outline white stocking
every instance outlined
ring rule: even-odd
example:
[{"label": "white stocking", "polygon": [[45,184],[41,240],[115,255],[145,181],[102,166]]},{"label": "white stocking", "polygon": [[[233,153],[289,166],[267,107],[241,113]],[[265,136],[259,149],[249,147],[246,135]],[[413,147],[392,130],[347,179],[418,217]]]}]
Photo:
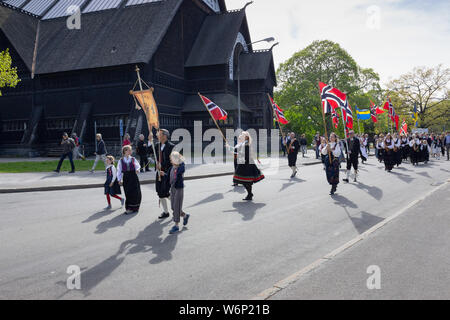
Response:
[{"label": "white stocking", "polygon": [[168,198],[161,198],[160,200],[163,208],[163,212],[165,213],[169,213],[168,206]]}]

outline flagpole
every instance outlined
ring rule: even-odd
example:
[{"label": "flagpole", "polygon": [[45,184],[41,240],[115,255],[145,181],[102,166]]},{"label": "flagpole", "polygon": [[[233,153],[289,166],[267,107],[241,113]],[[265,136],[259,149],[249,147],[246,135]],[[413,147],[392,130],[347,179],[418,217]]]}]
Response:
[{"label": "flagpole", "polygon": [[202,96],[198,91],[198,94],[203,104],[213,120],[217,128],[220,132],[226,144],[228,144],[228,142],[223,133],[216,120],[211,113],[207,106],[202,98]]},{"label": "flagpole", "polygon": [[[159,180],[160,182],[161,180],[161,176],[160,171],[157,164],[159,164],[160,166],[161,160],[161,150],[160,152],[159,161],[156,161],[156,150],[154,145],[152,127],[150,127],[149,130],[152,137],[151,142],[153,150],[155,157],[155,168],[158,174]],[[138,66],[136,64],[136,68],[135,70],[137,73],[139,86],[141,91],[143,91],[142,82],[140,75],[140,70]],[[145,104],[146,104],[145,100],[146,99],[142,98],[143,103],[144,103],[144,107],[148,107]],[[159,132],[159,128],[157,128],[158,130],[158,134]],[[159,114],[158,112],[158,116],[159,118]]]},{"label": "flagpole", "polygon": [[[278,119],[278,116],[276,121],[278,125],[280,131],[283,139],[283,143],[284,145],[285,137],[284,133],[281,127],[281,125]],[[274,110],[270,95],[271,94],[267,93],[268,98],[270,103],[272,107],[272,113],[274,113]]]},{"label": "flagpole", "polygon": [[342,121],[344,128],[345,145],[346,150],[347,154],[348,157],[348,151],[347,138],[346,127],[347,125],[344,119],[342,108],[341,109],[341,113]]},{"label": "flagpole", "polygon": [[361,134],[360,127],[359,111],[357,108],[357,114],[358,128],[358,133]]},{"label": "flagpole", "polygon": [[[332,163],[331,156],[331,152],[328,147],[329,143],[327,130],[326,125],[326,123],[324,109],[323,105],[321,105],[322,116],[323,120],[324,129],[325,133],[325,137],[327,145],[328,154],[330,166]],[[337,141],[336,142],[337,144]]]}]

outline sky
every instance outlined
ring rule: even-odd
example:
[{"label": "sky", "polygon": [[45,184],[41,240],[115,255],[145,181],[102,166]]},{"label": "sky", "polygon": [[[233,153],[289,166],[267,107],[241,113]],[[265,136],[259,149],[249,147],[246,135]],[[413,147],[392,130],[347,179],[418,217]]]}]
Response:
[{"label": "sky", "polygon": [[[380,76],[382,85],[410,71],[417,66],[433,67],[441,63],[450,68],[450,0],[310,0],[255,0],[246,10],[252,41],[274,36],[280,44],[274,48],[274,55],[276,68],[298,51],[302,50],[315,40],[329,40],[339,43],[356,61],[362,68],[373,68]],[[245,0],[226,0],[228,10],[241,8],[248,2]],[[254,49],[269,48],[270,44],[255,44]]]}]

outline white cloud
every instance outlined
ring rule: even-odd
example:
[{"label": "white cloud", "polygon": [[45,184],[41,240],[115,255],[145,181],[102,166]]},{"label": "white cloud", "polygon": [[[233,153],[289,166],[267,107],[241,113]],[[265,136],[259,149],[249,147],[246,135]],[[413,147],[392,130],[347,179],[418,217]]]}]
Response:
[{"label": "white cloud", "polygon": [[[417,66],[434,66],[440,63],[449,66],[450,38],[450,24],[449,19],[450,5],[448,1],[385,0],[333,0],[308,1],[290,0],[255,0],[253,4],[246,9],[251,35],[253,41],[273,35],[280,44],[274,51],[276,65],[286,60],[294,53],[304,48],[313,41],[327,39],[338,43],[352,55],[359,65],[372,68],[381,75],[382,83],[410,71]],[[228,9],[242,8],[247,1],[243,0],[226,0]],[[379,8],[380,22],[379,29],[373,22],[374,7]],[[256,48],[268,47],[268,44],[257,44]],[[371,16],[367,10],[372,7]]]}]

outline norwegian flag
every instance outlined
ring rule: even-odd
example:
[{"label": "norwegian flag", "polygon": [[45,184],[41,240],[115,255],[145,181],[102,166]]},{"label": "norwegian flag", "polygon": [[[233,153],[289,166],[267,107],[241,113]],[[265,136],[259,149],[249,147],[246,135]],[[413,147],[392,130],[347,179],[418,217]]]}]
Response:
[{"label": "norwegian flag", "polygon": [[393,107],[390,115],[391,119],[395,124],[396,128],[397,132],[398,131],[399,127],[399,117],[395,112],[395,111]]},{"label": "norwegian flag", "polygon": [[274,101],[272,97],[271,98],[269,94],[269,98],[271,102],[273,108],[274,116],[275,120],[284,125],[288,124],[289,122],[286,118],[284,114],[284,110],[279,107]]},{"label": "norwegian flag", "polygon": [[377,115],[378,114],[377,111],[378,107],[371,101],[370,100],[371,104],[370,110],[371,116],[371,118],[374,123],[377,123],[378,122]]},{"label": "norwegian flag", "polygon": [[336,109],[333,109],[331,113],[332,117],[332,121],[336,129],[338,128],[339,124],[339,117],[336,111]]},{"label": "norwegian flag", "polygon": [[228,116],[227,112],[218,106],[213,102],[211,100],[204,96],[200,95],[200,96],[207,108],[213,118],[217,121],[222,120],[226,120]]},{"label": "norwegian flag", "polygon": [[346,125],[345,127],[349,129],[353,129],[353,115],[352,110],[349,104],[348,105],[348,100],[346,100],[344,105],[341,110],[342,110],[344,120]]},{"label": "norwegian flag", "polygon": [[383,109],[386,110],[390,111],[389,112],[390,115],[391,113],[391,109],[393,109],[393,106],[390,98],[388,98],[388,99],[384,105]]},{"label": "norwegian flag", "polygon": [[394,107],[392,103],[390,98],[387,99],[389,100],[385,103],[384,108],[385,110],[389,110],[389,116],[392,121],[393,122],[394,122],[396,126],[396,130],[398,131],[399,127],[399,117],[395,112]]},{"label": "norwegian flag", "polygon": [[408,134],[408,126],[405,120],[403,120],[401,131],[400,133],[406,135]]},{"label": "norwegian flag", "polygon": [[339,107],[343,108],[347,100],[347,96],[339,90],[330,86],[325,84],[326,83],[319,82],[319,86],[321,95],[322,103],[324,114],[331,113],[335,109]]}]

